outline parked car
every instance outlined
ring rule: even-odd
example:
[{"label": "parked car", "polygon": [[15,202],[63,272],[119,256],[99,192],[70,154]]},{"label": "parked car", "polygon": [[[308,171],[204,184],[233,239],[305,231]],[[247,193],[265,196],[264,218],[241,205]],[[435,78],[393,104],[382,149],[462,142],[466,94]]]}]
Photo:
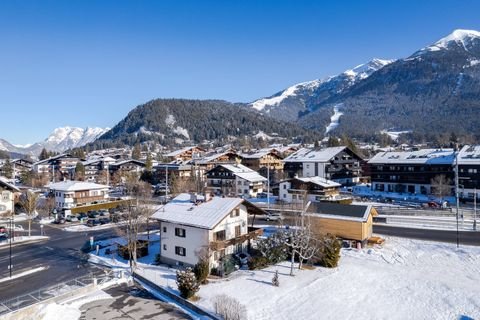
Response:
[{"label": "parked car", "polygon": [[7,233],[0,233],[0,241],[4,241],[8,240],[9,237]]},{"label": "parked car", "polygon": [[282,219],[282,218],[281,214],[277,213],[267,213],[269,214],[265,215],[265,220],[270,221],[277,221]]},{"label": "parked car", "polygon": [[99,216],[101,217],[105,217],[109,216],[109,211],[105,209],[103,209],[99,211]]},{"label": "parked car", "polygon": [[66,221],[64,217],[63,216],[59,216],[54,222],[56,224],[65,224]]},{"label": "parked car", "polygon": [[78,220],[78,218],[74,215],[67,215],[65,219],[68,222],[77,222]]},{"label": "parked car", "polygon": [[99,212],[93,211],[89,211],[88,213],[88,217],[92,219],[93,219],[97,218],[100,214]]},{"label": "parked car", "polygon": [[113,213],[115,214],[111,214],[111,218],[112,222],[117,223],[121,221],[122,219],[122,217],[120,213]]},{"label": "parked car", "polygon": [[87,214],[86,214],[83,212],[79,213],[77,216],[78,220],[80,220],[88,218]]},{"label": "parked car", "polygon": [[100,225],[100,221],[96,219],[89,219],[86,224],[87,226],[91,227]]},{"label": "parked car", "polygon": [[110,218],[108,218],[102,217],[104,218],[100,218],[99,221],[102,225],[105,224],[107,224],[111,222]]}]

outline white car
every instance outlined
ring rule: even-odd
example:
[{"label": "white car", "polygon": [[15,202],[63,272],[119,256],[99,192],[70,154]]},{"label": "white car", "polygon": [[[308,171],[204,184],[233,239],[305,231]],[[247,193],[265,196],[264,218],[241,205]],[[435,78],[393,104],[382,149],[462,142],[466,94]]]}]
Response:
[{"label": "white car", "polygon": [[265,220],[270,221],[277,221],[282,219],[282,218],[281,214],[277,213],[269,213],[265,216]]},{"label": "white car", "polygon": [[78,218],[76,216],[72,215],[67,215],[65,219],[66,221],[71,222],[77,222],[78,220]]}]

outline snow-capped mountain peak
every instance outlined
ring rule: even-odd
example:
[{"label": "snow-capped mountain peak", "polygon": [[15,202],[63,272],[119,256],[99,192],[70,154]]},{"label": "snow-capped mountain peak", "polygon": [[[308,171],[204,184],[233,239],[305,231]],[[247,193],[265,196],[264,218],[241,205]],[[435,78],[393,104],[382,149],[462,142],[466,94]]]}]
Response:
[{"label": "snow-capped mountain peak", "polygon": [[375,58],[367,63],[357,66],[338,75],[316,80],[299,83],[289,87],[269,97],[263,98],[250,103],[248,106],[260,112],[265,113],[283,120],[295,120],[300,113],[310,112],[322,99],[326,99],[330,96],[341,92],[354,84],[358,81],[368,77],[374,72],[396,60],[384,60]]},{"label": "snow-capped mountain peak", "polygon": [[83,146],[94,141],[109,130],[111,128],[100,128],[96,127],[92,128],[88,127],[84,129],[82,128],[66,126],[54,129],[53,131],[44,141],[33,144],[23,145],[13,145],[4,140],[0,139],[0,150],[23,154],[38,155],[43,148],[44,148],[50,151],[63,152],[66,150]]},{"label": "snow-capped mountain peak", "polygon": [[420,55],[426,52],[439,51],[451,48],[454,46],[456,47],[460,47],[467,51],[471,50],[475,45],[480,46],[480,32],[475,30],[456,29],[450,34],[431,45],[423,48],[414,54],[414,56]]},{"label": "snow-capped mountain peak", "polygon": [[367,63],[359,65],[352,69],[348,70],[343,73],[344,74],[348,76],[353,77],[359,80],[364,79],[371,75],[374,72],[395,61],[396,60],[388,60],[373,58],[375,59],[373,59]]},{"label": "snow-capped mountain peak", "polygon": [[97,138],[104,133],[110,129],[108,128],[105,129],[101,128],[90,128],[88,127],[84,129],[83,128],[66,126],[64,127],[56,128],[43,143],[45,147],[49,150],[54,150],[59,152],[64,151],[68,149],[79,147],[94,141]]},{"label": "snow-capped mountain peak", "polygon": [[297,95],[297,91],[301,89],[312,90],[318,87],[323,81],[318,79],[314,80],[296,84],[270,97],[257,100],[251,103],[252,108],[257,109],[255,110],[261,111],[267,106],[273,106],[277,105],[287,98]]}]

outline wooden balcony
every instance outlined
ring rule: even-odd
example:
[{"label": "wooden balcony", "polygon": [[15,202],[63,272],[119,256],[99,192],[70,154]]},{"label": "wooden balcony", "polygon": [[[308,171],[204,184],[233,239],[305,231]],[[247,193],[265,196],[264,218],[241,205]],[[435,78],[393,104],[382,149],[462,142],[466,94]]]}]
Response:
[{"label": "wooden balcony", "polygon": [[244,243],[244,242],[249,240],[254,239],[263,234],[263,229],[259,228],[256,228],[248,227],[248,233],[241,235],[237,237],[226,240],[220,241],[214,241],[210,242],[210,249],[214,251],[217,251],[225,249],[226,247],[238,244]]}]

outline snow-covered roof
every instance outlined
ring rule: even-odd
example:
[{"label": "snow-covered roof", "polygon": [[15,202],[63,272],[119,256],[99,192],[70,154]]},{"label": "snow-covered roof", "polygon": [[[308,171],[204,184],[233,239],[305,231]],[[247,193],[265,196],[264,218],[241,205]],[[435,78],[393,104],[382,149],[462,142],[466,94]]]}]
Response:
[{"label": "snow-covered roof", "polygon": [[372,212],[372,205],[349,205],[333,203],[323,202],[312,202],[310,206],[308,207],[307,212],[315,216],[329,219],[344,220],[362,222],[366,222],[369,216]]},{"label": "snow-covered roof", "polygon": [[189,146],[191,147],[187,147],[177,150],[173,151],[164,155],[167,157],[175,157],[180,155],[185,152],[189,151],[195,148],[199,148],[196,146]]},{"label": "snow-covered roof", "polygon": [[305,183],[312,183],[320,186],[324,188],[339,187],[341,186],[341,184],[318,176],[314,176],[316,177],[298,177],[293,179],[297,179]]},{"label": "snow-covered roof", "polygon": [[61,154],[59,155],[58,155],[36,162],[33,164],[34,166],[39,165],[44,163],[48,163],[50,161],[58,159],[64,157],[73,157],[69,154]]},{"label": "snow-covered roof", "polygon": [[331,160],[336,155],[341,152],[347,147],[344,146],[337,147],[330,147],[318,150],[313,149],[303,148],[297,151],[284,159],[284,162],[327,162]]},{"label": "snow-covered roof", "polygon": [[228,198],[214,197],[209,201],[197,204],[191,203],[191,195],[187,193],[183,193],[178,196],[157,210],[152,216],[152,218],[163,221],[185,225],[207,229],[212,229],[228,215],[233,210],[243,202],[244,200],[240,198]]},{"label": "snow-covered roof", "polygon": [[267,181],[267,179],[259,174],[259,173],[243,165],[239,164],[221,164],[221,166],[233,173],[235,175],[241,178],[250,182],[262,182]]},{"label": "snow-covered roof", "polygon": [[471,146],[469,145],[465,145],[460,151],[458,155],[458,163],[461,165],[470,164],[474,164],[479,165],[480,163],[480,145],[475,145]]},{"label": "snow-covered roof", "polygon": [[90,190],[107,189],[110,187],[108,186],[89,182],[77,181],[61,181],[63,182],[52,183],[48,184],[47,187],[52,190],[63,191],[77,191]]},{"label": "snow-covered roof", "polygon": [[131,162],[137,164],[141,166],[145,166],[145,163],[139,160],[132,159],[128,159],[126,160],[122,160],[118,162],[111,164],[114,166],[120,166],[127,163]]},{"label": "snow-covered roof", "polygon": [[455,158],[454,149],[423,149],[416,151],[397,151],[381,152],[377,154],[368,161],[369,164],[453,164]]},{"label": "snow-covered roof", "polygon": [[269,149],[262,149],[257,151],[257,152],[249,154],[248,153],[244,153],[240,154],[241,157],[247,159],[259,159],[267,155],[272,154],[278,156],[276,157],[281,157],[277,154],[276,149],[272,148],[267,148]]},{"label": "snow-covered roof", "polygon": [[20,192],[20,189],[9,182],[6,178],[2,177],[0,177],[0,186],[6,189],[10,189],[11,191]]}]

